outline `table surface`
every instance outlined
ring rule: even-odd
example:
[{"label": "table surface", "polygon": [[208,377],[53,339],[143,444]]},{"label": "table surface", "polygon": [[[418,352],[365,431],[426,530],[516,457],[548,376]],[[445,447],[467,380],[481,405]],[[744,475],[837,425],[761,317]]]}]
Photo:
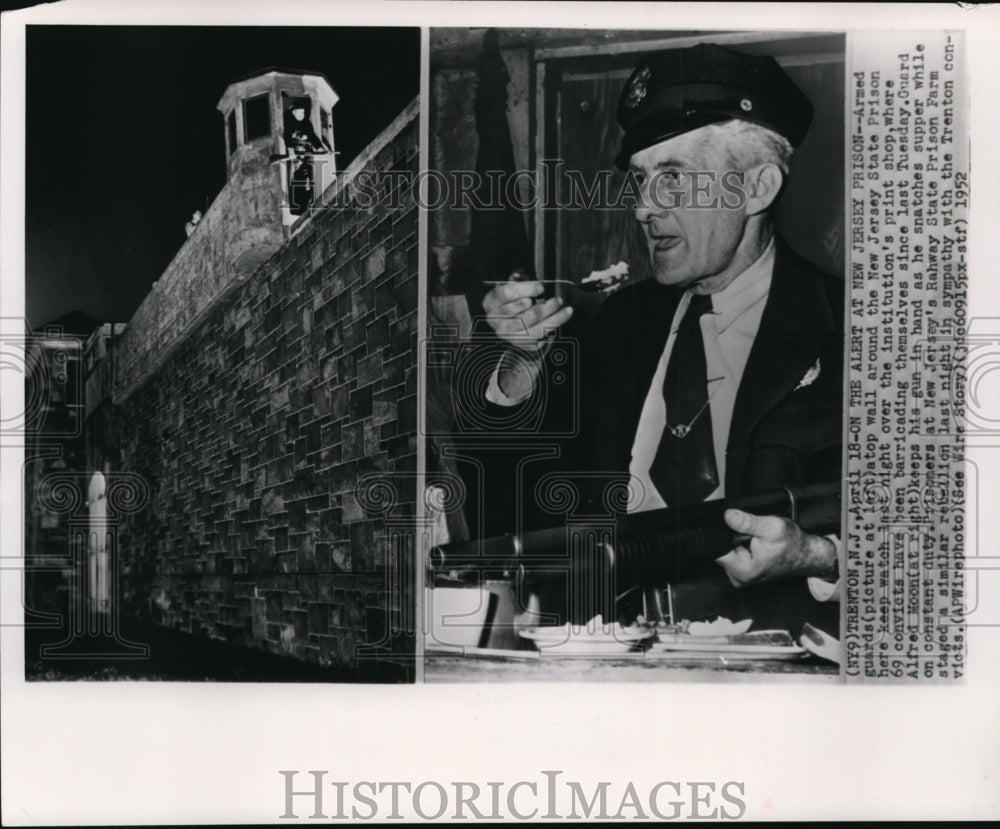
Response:
[{"label": "table surface", "polygon": [[492,651],[475,647],[451,652],[426,652],[423,661],[425,682],[502,682],[557,681],[600,682],[612,681],[637,682],[709,681],[714,682],[783,681],[839,682],[839,665],[813,656],[788,661],[752,659],[724,660],[637,653],[604,657],[546,657],[532,651]]}]

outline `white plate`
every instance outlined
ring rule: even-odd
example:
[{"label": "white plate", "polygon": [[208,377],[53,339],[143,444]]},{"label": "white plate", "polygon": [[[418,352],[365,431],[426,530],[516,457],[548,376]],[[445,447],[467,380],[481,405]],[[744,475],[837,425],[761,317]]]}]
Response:
[{"label": "white plate", "polygon": [[578,657],[597,657],[626,654],[633,648],[634,644],[649,638],[652,634],[650,630],[633,628],[606,630],[599,628],[589,633],[585,626],[572,633],[567,626],[555,627],[545,627],[529,628],[519,631],[521,636],[532,641],[543,657],[569,656]]},{"label": "white plate", "polygon": [[519,631],[519,636],[544,644],[555,644],[563,642],[605,643],[624,644],[628,645],[653,636],[654,632],[645,628],[624,628],[616,630],[604,630],[598,629],[592,632],[587,631],[586,627],[581,627],[575,632],[565,626],[557,627],[553,626],[526,628]]},{"label": "white plate", "polygon": [[625,654],[631,651],[634,643],[630,642],[610,639],[598,639],[574,638],[569,640],[557,641],[534,641],[542,657],[550,656],[598,657]]},{"label": "white plate", "polygon": [[653,654],[675,655],[693,658],[723,658],[732,660],[745,659],[761,659],[790,660],[799,659],[809,654],[805,648],[795,645],[790,646],[772,645],[741,645],[726,643],[715,643],[701,641],[679,642],[672,641],[650,643],[648,653]]},{"label": "white plate", "polygon": [[[737,634],[742,639],[751,637],[760,641],[734,641],[734,635],[697,635],[689,633],[670,633],[657,629],[658,641],[665,644],[673,643],[686,645],[690,643],[720,645],[752,646],[761,646],[787,648],[795,644],[793,638],[787,630],[767,630],[744,634]],[[774,641],[775,638],[780,638],[785,641]]]}]

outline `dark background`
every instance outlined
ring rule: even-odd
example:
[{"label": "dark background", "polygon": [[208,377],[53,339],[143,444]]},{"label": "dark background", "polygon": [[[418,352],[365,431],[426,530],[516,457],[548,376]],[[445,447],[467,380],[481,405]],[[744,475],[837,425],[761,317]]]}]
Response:
[{"label": "dark background", "polygon": [[343,169],[419,93],[420,41],[418,28],[188,27],[32,26],[27,26],[26,95],[26,312],[32,329],[60,319],[68,332],[86,334],[90,320],[126,322],[186,239],[184,227],[194,210],[205,210],[225,183],[224,123],[216,106],[229,82],[263,68],[277,66],[323,73],[341,99],[332,110],[338,169]]}]

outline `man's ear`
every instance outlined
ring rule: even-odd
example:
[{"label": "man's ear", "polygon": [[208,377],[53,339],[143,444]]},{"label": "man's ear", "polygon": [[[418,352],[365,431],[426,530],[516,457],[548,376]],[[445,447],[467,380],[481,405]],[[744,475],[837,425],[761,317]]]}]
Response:
[{"label": "man's ear", "polygon": [[771,164],[765,164],[758,167],[753,168],[747,172],[746,186],[747,198],[745,206],[746,214],[752,216],[763,212],[772,206],[782,188],[784,181],[784,175],[778,166]]}]

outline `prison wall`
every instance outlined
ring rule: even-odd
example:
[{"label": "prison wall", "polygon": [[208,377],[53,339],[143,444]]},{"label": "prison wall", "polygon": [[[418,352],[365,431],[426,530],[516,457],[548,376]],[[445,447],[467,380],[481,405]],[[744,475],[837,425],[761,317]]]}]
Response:
[{"label": "prison wall", "polygon": [[[123,517],[119,540],[121,610],[125,613],[201,637],[329,666],[397,677],[412,666],[412,557],[396,542],[400,527],[413,520],[416,491],[418,224],[416,207],[403,182],[398,199],[373,199],[356,185],[358,174],[392,170],[416,174],[418,162],[418,108],[415,100],[340,177],[323,197],[328,204],[302,217],[276,252],[254,272],[223,290],[232,267],[212,238],[212,209],[195,234],[206,234],[198,256],[178,256],[177,290],[190,304],[173,330],[164,328],[153,307],[140,310],[124,338],[114,386],[120,424],[119,469],[138,474],[148,489],[146,506]],[[162,303],[166,294],[154,293],[151,303]]]}]

